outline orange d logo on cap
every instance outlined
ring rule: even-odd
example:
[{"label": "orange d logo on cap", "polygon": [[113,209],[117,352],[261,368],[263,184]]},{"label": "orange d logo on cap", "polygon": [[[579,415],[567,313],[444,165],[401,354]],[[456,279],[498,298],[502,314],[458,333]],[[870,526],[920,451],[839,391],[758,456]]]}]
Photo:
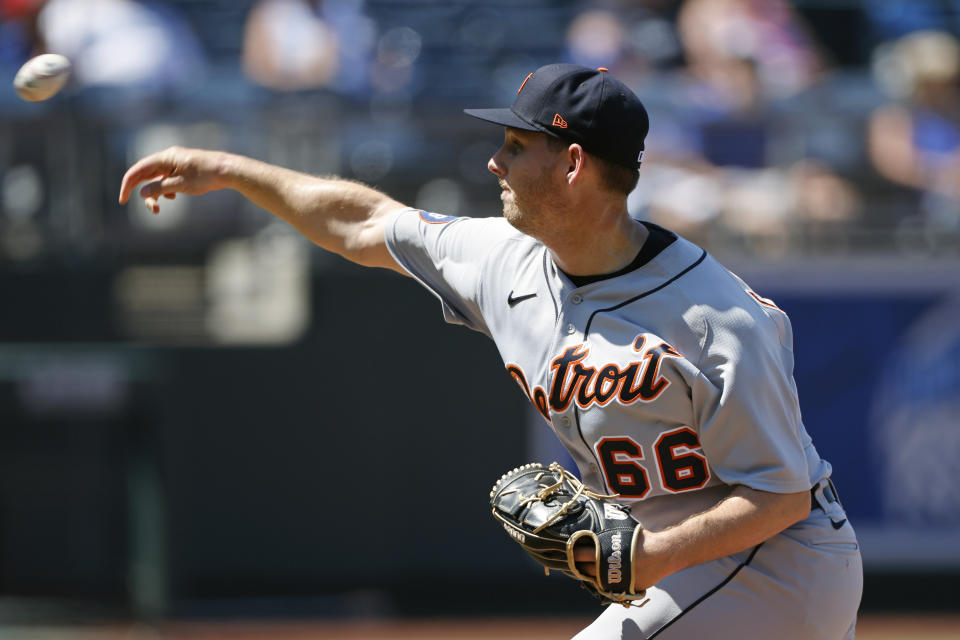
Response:
[{"label": "orange d logo on cap", "polygon": [[529,73],[524,80],[520,86],[517,92],[518,96],[520,94],[527,82],[533,75],[533,73]]}]

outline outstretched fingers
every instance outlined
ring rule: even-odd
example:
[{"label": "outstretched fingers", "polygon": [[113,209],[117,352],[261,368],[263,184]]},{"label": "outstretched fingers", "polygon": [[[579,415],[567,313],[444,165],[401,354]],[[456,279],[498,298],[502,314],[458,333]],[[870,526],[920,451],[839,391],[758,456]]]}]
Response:
[{"label": "outstretched fingers", "polygon": [[223,187],[217,182],[217,172],[222,154],[202,150],[171,147],[165,150],[145,157],[130,167],[123,177],[118,201],[125,205],[139,184],[146,183],[139,191],[139,195],[154,213],[159,212],[159,201],[161,197],[172,199],[179,193],[198,195]]},{"label": "outstretched fingers", "polygon": [[175,199],[177,192],[183,192],[186,188],[186,179],[182,176],[168,176],[152,181],[141,188],[139,193],[140,197],[144,199],[146,205],[155,213],[159,213],[159,198],[162,196],[168,199]]},{"label": "outstretched fingers", "polygon": [[145,199],[148,198],[157,198],[162,195],[163,196],[170,197],[185,190],[186,186],[186,181],[183,176],[178,175],[174,176],[167,176],[154,180],[143,187],[140,191],[140,196]]}]

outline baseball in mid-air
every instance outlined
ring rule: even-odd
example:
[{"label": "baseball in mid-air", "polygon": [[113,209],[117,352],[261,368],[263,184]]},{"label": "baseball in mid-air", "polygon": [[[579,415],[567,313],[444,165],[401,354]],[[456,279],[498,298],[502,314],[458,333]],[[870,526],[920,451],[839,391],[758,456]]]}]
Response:
[{"label": "baseball in mid-air", "polygon": [[15,77],[13,84],[18,95],[26,101],[35,102],[46,100],[52,97],[63,88],[71,69],[71,63],[64,55],[49,53],[31,58],[20,68]]}]

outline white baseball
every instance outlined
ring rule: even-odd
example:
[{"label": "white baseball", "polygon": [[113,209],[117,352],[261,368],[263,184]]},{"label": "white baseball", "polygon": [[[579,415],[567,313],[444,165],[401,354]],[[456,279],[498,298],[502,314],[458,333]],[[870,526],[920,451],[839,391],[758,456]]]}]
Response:
[{"label": "white baseball", "polygon": [[16,91],[21,98],[27,101],[35,102],[49,99],[62,89],[69,75],[71,68],[71,63],[65,56],[49,53],[37,56],[29,60],[20,68],[15,77],[13,84]]}]

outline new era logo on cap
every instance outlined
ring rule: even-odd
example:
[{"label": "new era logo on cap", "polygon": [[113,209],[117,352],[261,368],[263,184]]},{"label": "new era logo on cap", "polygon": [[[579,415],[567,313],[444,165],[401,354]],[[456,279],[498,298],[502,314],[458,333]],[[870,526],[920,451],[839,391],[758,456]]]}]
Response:
[{"label": "new era logo on cap", "polygon": [[629,88],[610,74],[605,68],[594,69],[570,64],[555,64],[542,67],[523,79],[512,107],[496,109],[466,109],[465,113],[484,120],[519,129],[542,132],[568,142],[580,144],[588,152],[628,167],[639,167],[649,124],[647,113],[641,102]]}]

